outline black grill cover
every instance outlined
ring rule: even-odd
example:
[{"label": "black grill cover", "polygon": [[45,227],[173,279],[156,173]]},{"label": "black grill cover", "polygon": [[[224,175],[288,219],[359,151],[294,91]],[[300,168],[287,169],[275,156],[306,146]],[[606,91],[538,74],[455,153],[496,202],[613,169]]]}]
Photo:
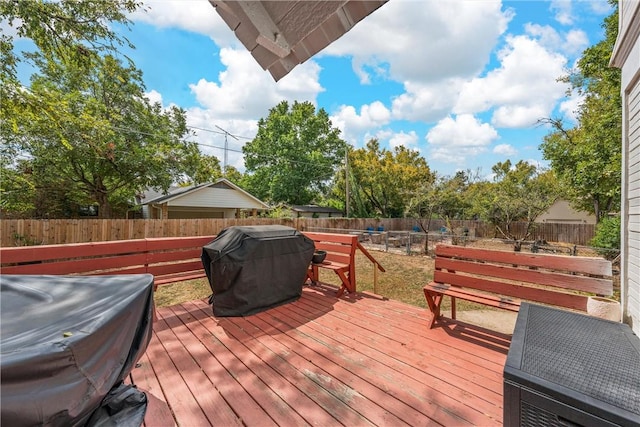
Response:
[{"label": "black grill cover", "polygon": [[151,337],[153,306],[153,275],[143,274],[110,276],[60,276],[0,275],[1,322],[0,326],[1,348],[0,368],[2,405],[0,422],[4,426],[24,426],[43,425],[60,426],[109,425],[109,420],[126,420],[126,425],[141,425],[146,408],[146,398],[143,393],[122,383],[146,349]]},{"label": "black grill cover", "polygon": [[242,316],[254,314],[267,309],[296,300],[300,297],[304,280],[314,252],[314,242],[293,228],[277,225],[268,226],[235,226],[224,229],[214,240],[203,247],[202,262],[213,293],[212,299],[214,316]]}]

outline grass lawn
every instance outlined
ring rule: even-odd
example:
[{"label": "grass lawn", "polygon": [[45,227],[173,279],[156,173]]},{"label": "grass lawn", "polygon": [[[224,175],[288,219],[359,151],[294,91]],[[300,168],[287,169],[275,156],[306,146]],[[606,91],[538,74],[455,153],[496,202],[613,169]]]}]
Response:
[{"label": "grass lawn", "polygon": [[[378,272],[377,294],[391,299],[426,308],[426,303],[422,289],[424,285],[433,279],[434,261],[431,257],[420,255],[409,256],[399,253],[369,250],[372,256],[385,268],[386,272]],[[186,301],[205,298],[211,295],[211,289],[206,278],[159,286],[155,296],[156,305],[160,307],[173,305]],[[373,277],[373,265],[360,251],[356,251],[356,275],[357,291],[363,291],[374,292]],[[512,245],[498,240],[485,240],[474,242],[473,246],[493,249],[512,250]],[[340,281],[337,275],[332,271],[320,269],[320,281],[338,286]],[[458,299],[457,306],[459,311],[472,310],[498,310]],[[450,298],[443,298],[442,309],[446,311],[450,308]],[[597,256],[593,251],[582,250],[579,256]],[[619,299],[619,287],[615,287],[616,291],[614,298]]]},{"label": "grass lawn", "polygon": [[[372,256],[385,268],[386,272],[378,272],[377,293],[388,298],[405,302],[416,306],[427,307],[421,287],[433,278],[434,261],[430,257],[420,256],[409,256],[385,252],[371,251]],[[205,298],[211,294],[211,289],[206,278],[159,286],[155,296],[155,302],[158,307],[174,305],[186,301]],[[373,264],[363,255],[358,250],[356,260],[356,275],[358,291],[374,292],[373,275]],[[322,282],[336,285],[340,283],[338,276],[332,271],[320,269],[320,278]]]}]

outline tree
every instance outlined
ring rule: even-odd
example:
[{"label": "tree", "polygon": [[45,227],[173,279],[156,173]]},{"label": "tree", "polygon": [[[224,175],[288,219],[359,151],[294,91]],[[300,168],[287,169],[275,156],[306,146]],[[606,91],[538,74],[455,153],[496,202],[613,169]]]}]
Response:
[{"label": "tree", "polygon": [[[552,171],[539,171],[536,167],[524,161],[519,161],[513,168],[510,160],[496,163],[492,168],[494,175],[494,182],[486,182],[476,183],[471,186],[468,193],[472,201],[474,211],[483,219],[493,224],[501,235],[515,242],[516,250],[521,243],[531,235],[535,219],[547,210],[560,196],[560,188]],[[514,228],[514,222],[525,222],[524,230],[520,231]]]},{"label": "tree", "polygon": [[403,146],[396,147],[393,151],[380,148],[380,144],[375,138],[367,142],[367,147],[349,152],[350,175],[352,179],[351,191],[355,216],[369,217],[373,216],[388,217],[402,217],[411,198],[416,192],[433,181],[434,176],[424,158],[417,151],[408,149]]},{"label": "tree", "polygon": [[442,218],[448,221],[452,219],[464,218],[465,212],[470,209],[470,204],[465,194],[470,183],[470,172],[458,171],[454,177],[436,177],[431,181],[425,181],[410,200],[406,210],[406,216],[415,218],[418,225],[423,232],[427,233],[427,237],[425,240],[425,253],[427,253],[429,241],[428,236],[432,218],[437,217]]},{"label": "tree", "polygon": [[243,180],[243,174],[237,169],[233,166],[228,165],[225,170],[223,174],[225,178],[237,185],[241,185],[240,184]]},{"label": "tree", "polygon": [[[128,25],[130,22],[127,16],[141,6],[141,2],[133,0],[87,1],[68,0],[54,1],[41,1],[5,0],[0,3],[0,18],[15,29],[17,36],[32,40],[40,55],[50,59],[54,57],[67,61],[83,62],[85,58],[101,53],[113,52],[116,48],[128,42],[117,35],[113,28],[114,23]],[[14,53],[14,37],[4,31],[0,38],[0,47],[1,59],[0,74],[3,86],[17,82],[16,70],[18,62],[33,59],[33,53]]]},{"label": "tree", "polygon": [[282,202],[290,204],[308,204],[326,193],[336,168],[344,160],[346,144],[339,136],[339,129],[333,127],[325,110],[321,109],[316,112],[315,107],[309,102],[295,102],[290,106],[285,100],[270,110],[268,117],[259,120],[257,136],[243,147],[246,171],[242,186],[260,199],[277,203]]},{"label": "tree", "polygon": [[[7,114],[11,119],[10,131],[3,134],[7,145],[29,159],[29,179],[37,193],[41,190],[51,196],[56,194],[56,189],[62,189],[70,204],[82,205],[97,204],[100,217],[111,217],[113,210],[121,215],[138,193],[147,188],[166,189],[189,171],[184,160],[198,155],[198,146],[183,139],[188,134],[184,111],[175,107],[165,112],[159,104],[151,105],[145,95],[140,71],[131,65],[126,66],[111,56],[93,56],[91,68],[77,67],[71,62],[39,57],[36,62],[40,72],[32,77],[30,90],[24,92],[20,103],[10,104],[13,111]],[[3,167],[13,171],[9,179],[26,179],[27,173],[19,174],[19,163],[3,163]],[[17,181],[7,185],[19,189]],[[37,208],[37,200],[32,204]]]},{"label": "tree", "polygon": [[219,159],[217,157],[203,154],[197,150],[192,150],[189,157],[184,160],[187,171],[186,174],[186,178],[182,183],[186,185],[196,185],[215,181],[222,176],[222,170]]},{"label": "tree", "polygon": [[564,79],[572,84],[572,89],[585,96],[584,101],[579,110],[577,125],[569,129],[561,119],[546,119],[542,121],[552,126],[552,132],[545,137],[541,147],[545,158],[551,162],[551,166],[557,175],[574,207],[594,214],[599,221],[610,213],[619,210],[621,197],[621,121],[620,70],[609,66],[609,61],[617,35],[618,27],[617,1],[609,1],[616,8],[614,13],[606,18],[603,24],[606,39],[586,49],[578,63],[578,69]]}]

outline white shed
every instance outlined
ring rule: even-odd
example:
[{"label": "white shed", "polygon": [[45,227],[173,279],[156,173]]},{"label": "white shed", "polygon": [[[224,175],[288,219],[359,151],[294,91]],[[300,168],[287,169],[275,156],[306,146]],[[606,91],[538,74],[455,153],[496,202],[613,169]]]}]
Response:
[{"label": "white shed", "polygon": [[195,186],[170,188],[167,193],[160,193],[149,190],[141,197],[140,203],[142,206],[143,218],[150,219],[178,219],[201,218],[239,218],[243,214],[254,216],[260,211],[268,210],[269,206],[231,182],[227,179],[221,178],[214,182]]},{"label": "white shed", "polygon": [[626,322],[630,324],[635,334],[640,334],[640,0],[620,0],[619,5],[619,32],[612,56],[611,65],[622,69],[622,82],[621,86],[623,115],[622,136],[622,190],[621,213],[622,222],[621,239],[621,287],[623,314]]}]

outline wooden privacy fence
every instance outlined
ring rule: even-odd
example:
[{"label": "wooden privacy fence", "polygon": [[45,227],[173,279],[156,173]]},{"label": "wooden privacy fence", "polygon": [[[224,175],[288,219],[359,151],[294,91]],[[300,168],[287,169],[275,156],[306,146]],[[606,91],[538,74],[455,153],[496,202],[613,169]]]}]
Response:
[{"label": "wooden privacy fence", "polygon": [[[381,228],[387,231],[412,231],[417,225],[416,219],[407,218],[381,219],[351,218],[249,218],[245,219],[172,219],[164,220],[132,219],[98,219],[46,220],[6,219],[0,220],[0,247],[93,242],[150,238],[217,235],[224,228],[236,225],[264,225],[277,224],[289,226],[302,231],[365,231],[370,228],[376,229]],[[595,233],[595,224],[586,224],[539,223],[529,240],[541,239],[551,242],[562,242],[580,245],[588,245]],[[470,235],[476,238],[489,238],[500,237],[492,225],[481,221],[450,221],[449,225],[454,230],[467,228]],[[446,226],[444,220],[431,220],[429,231],[437,231]],[[512,224],[512,229],[517,230],[524,227],[524,223]]]}]

